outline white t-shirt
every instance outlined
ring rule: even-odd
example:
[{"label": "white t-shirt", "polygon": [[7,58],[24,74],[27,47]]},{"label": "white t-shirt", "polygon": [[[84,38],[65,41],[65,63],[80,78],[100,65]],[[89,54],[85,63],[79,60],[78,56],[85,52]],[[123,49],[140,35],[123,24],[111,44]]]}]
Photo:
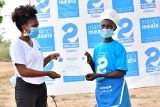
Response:
[{"label": "white t-shirt", "polygon": [[11,58],[15,71],[15,75],[19,76],[17,77],[22,77],[23,80],[29,83],[36,84],[40,84],[44,82],[45,80],[45,76],[39,77],[25,77],[21,76],[16,68],[15,64],[17,63],[18,64],[24,64],[26,67],[27,68],[40,71],[43,71],[43,66],[44,62],[43,55],[40,49],[40,47],[37,41],[33,39],[32,42],[33,40],[33,47],[30,46],[24,41],[19,38],[16,39],[11,43],[10,48],[10,54]]}]

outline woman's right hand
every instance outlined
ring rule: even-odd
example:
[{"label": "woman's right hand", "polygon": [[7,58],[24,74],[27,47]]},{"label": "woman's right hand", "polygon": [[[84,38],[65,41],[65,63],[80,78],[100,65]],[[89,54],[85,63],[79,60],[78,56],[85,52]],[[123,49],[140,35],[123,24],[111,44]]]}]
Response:
[{"label": "woman's right hand", "polygon": [[92,63],[92,59],[91,55],[87,52],[86,51],[84,55],[88,56],[87,57],[87,63],[90,64]]},{"label": "woman's right hand", "polygon": [[47,72],[47,76],[48,76],[53,79],[58,78],[62,77],[60,76],[62,75],[55,73],[57,72],[52,71],[48,71],[50,72]]}]

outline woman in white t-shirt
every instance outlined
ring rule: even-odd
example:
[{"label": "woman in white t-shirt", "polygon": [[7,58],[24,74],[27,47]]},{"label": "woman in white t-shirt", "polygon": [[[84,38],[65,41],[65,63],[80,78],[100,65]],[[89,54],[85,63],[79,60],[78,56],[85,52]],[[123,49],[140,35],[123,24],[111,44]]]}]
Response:
[{"label": "woman in white t-shirt", "polygon": [[17,107],[46,107],[47,103],[47,93],[45,81],[45,76],[48,76],[53,79],[62,77],[60,75],[53,71],[47,71],[43,72],[43,67],[45,67],[52,59],[56,59],[59,58],[60,54],[58,53],[51,54],[49,55],[44,59],[38,43],[35,39],[38,35],[38,29],[39,23],[36,16],[37,12],[35,6],[27,5],[22,5],[18,7],[17,7],[12,14],[12,20],[16,25],[16,26],[21,33],[21,36],[13,41],[10,46],[10,54],[11,58],[15,71],[16,77],[17,75],[15,90],[15,96]]}]

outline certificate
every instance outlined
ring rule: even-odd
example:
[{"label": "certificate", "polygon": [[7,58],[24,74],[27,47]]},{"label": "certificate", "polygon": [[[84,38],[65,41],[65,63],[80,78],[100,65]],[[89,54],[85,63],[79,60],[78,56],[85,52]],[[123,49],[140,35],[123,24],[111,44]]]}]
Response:
[{"label": "certificate", "polygon": [[57,71],[60,72],[61,72],[61,76],[63,77],[63,82],[72,82],[85,81],[85,76],[83,75],[86,75],[87,71],[86,73],[87,68],[86,67],[88,66],[87,61],[86,59],[88,59],[84,56],[74,56],[72,57],[63,57],[59,58],[59,60],[57,64]]}]

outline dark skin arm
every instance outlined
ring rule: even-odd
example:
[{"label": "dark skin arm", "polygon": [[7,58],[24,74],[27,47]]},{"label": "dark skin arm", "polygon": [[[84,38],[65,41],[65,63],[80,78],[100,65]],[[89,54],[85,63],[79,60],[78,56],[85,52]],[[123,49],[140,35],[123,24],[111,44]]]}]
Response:
[{"label": "dark skin arm", "polygon": [[84,55],[88,56],[87,57],[87,62],[90,66],[94,74],[95,72],[96,74],[95,70],[95,65],[90,54],[87,52],[86,51]]},{"label": "dark skin arm", "polygon": [[97,78],[98,77],[114,78],[119,78],[124,76],[125,75],[125,71],[121,70],[115,70],[114,72],[103,74],[97,74],[95,70],[95,64],[93,62],[91,55],[87,52],[86,51],[84,55],[88,56],[87,57],[87,62],[90,66],[92,69],[92,71],[95,73],[90,73],[85,75],[86,79],[86,80],[91,81]]},{"label": "dark skin arm", "polygon": [[92,73],[86,74],[85,78],[86,76],[86,80],[91,81],[92,81],[98,77],[102,77],[111,78],[119,78],[124,76],[125,75],[125,71],[121,70],[116,70],[113,72],[104,74],[100,74]]},{"label": "dark skin arm", "polygon": [[58,60],[56,59],[60,57],[60,54],[58,53],[53,53],[55,54],[51,54],[47,56],[44,60],[44,67],[53,59]]},{"label": "dark skin arm", "polygon": [[20,75],[26,77],[37,77],[44,76],[48,76],[53,79],[58,78],[62,77],[60,76],[62,75],[55,73],[57,72],[51,71],[44,71],[46,72],[34,70],[28,68],[27,69],[25,65],[21,64],[15,64],[16,67]]}]

